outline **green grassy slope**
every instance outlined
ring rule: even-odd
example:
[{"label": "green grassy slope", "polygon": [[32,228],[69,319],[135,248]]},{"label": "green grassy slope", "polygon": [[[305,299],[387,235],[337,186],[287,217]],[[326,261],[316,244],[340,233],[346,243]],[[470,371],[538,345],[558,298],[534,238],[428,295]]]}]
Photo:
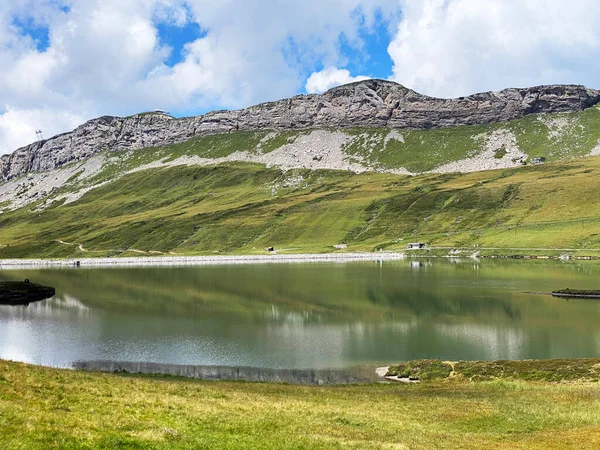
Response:
[{"label": "green grassy slope", "polygon": [[34,205],[0,215],[0,257],[37,257],[137,255],[138,251],[182,254],[261,253],[268,245],[287,252],[330,252],[335,244],[346,243],[349,251],[383,249],[396,250],[404,249],[408,241],[425,241],[436,246],[487,247],[570,248],[588,252],[600,248],[600,184],[596,181],[600,168],[600,158],[594,157],[569,162],[466,174],[426,174],[413,177],[379,173],[354,174],[349,172],[296,170],[285,172],[256,165],[238,163],[203,167],[178,166],[135,172],[92,190],[76,202],[37,211]]},{"label": "green grassy slope", "polygon": [[[425,241],[435,246],[512,248],[516,247],[549,249],[568,248],[588,253],[600,247],[600,209],[596,201],[599,188],[596,179],[600,164],[597,158],[580,159],[600,144],[600,108],[594,107],[578,113],[534,115],[503,124],[431,130],[348,129],[343,131],[352,138],[341,148],[347,157],[379,169],[405,168],[418,173],[482,153],[486,140],[495,139],[496,156],[503,157],[506,138],[530,157],[546,157],[551,164],[468,174],[426,174],[410,177],[379,173],[354,174],[340,171],[278,170],[245,163],[223,163],[217,166],[195,167],[178,166],[149,169],[121,176],[126,172],[157,161],[169,162],[183,156],[219,159],[240,150],[257,154],[270,153],[312,132],[308,131],[270,132],[242,132],[202,137],[171,146],[105,154],[103,167],[91,176],[82,176],[81,163],[72,163],[67,183],[51,192],[49,199],[83,189],[92,189],[76,203],[54,202],[50,208],[40,209],[46,198],[41,198],[20,209],[0,214],[0,257],[38,257],[136,255],[146,252],[183,254],[260,253],[267,245],[292,252],[325,252],[344,242],[349,250],[404,249],[408,240]],[[20,191],[33,182],[24,179]],[[496,132],[501,132],[499,145]]]},{"label": "green grassy slope", "polygon": [[461,377],[412,385],[394,384],[383,385],[310,387],[262,383],[210,382],[172,378],[88,373],[54,369],[0,361],[0,431],[4,449],[93,448],[187,449],[192,448],[282,448],[299,449],[342,448],[370,449],[397,448],[522,448],[533,449],[597,448],[600,444],[600,397],[597,383],[582,382],[570,383],[530,382],[502,380],[471,383]]},{"label": "green grassy slope", "polygon": [[[349,146],[348,153],[360,155],[367,158],[371,163],[384,168],[398,168],[403,167],[413,172],[433,170],[440,165],[475,156],[480,153],[486,136],[504,129],[515,136],[517,147],[530,158],[543,157],[552,162],[587,155],[600,141],[600,109],[593,107],[582,112],[562,114],[533,115],[506,123],[433,130],[425,131],[413,130],[401,131],[404,141],[390,140],[383,146],[384,130],[361,131],[362,139],[358,139]],[[381,143],[372,152],[366,143],[379,139]],[[499,148],[496,156],[501,158],[503,149]]]}]

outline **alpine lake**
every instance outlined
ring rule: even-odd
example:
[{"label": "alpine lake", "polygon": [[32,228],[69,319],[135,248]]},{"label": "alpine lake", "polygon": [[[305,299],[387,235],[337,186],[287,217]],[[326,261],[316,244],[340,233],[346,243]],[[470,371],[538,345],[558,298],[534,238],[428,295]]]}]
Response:
[{"label": "alpine lake", "polygon": [[600,352],[600,300],[560,299],[543,293],[562,288],[599,289],[600,264],[592,262],[537,260],[467,260],[425,259],[376,262],[243,264],[169,267],[17,269],[0,271],[0,281],[27,279],[57,288],[55,297],[25,306],[0,306],[0,358],[56,367],[72,367],[75,362],[99,360],[160,363],[164,364],[321,370],[383,365],[412,359],[479,360],[597,357]]}]

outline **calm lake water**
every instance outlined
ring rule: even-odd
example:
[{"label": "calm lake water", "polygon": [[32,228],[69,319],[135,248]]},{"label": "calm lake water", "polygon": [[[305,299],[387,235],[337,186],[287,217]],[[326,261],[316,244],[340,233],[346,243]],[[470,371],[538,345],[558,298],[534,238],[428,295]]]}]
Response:
[{"label": "calm lake water", "polygon": [[0,280],[27,279],[56,287],[56,297],[25,307],[0,306],[0,358],[63,367],[81,360],[140,361],[179,364],[321,369],[385,363],[421,358],[462,359],[509,359],[599,356],[600,352],[600,301],[555,299],[550,296],[526,293],[564,288],[600,288],[600,264],[591,262],[517,261],[420,261],[245,265],[162,268],[60,269],[0,271]]}]

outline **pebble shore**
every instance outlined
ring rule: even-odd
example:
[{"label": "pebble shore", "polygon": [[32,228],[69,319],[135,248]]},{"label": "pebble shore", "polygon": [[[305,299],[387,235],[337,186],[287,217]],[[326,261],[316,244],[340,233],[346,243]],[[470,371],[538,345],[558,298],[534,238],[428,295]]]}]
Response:
[{"label": "pebble shore", "polygon": [[364,261],[386,261],[401,260],[407,258],[405,253],[368,253],[323,254],[296,254],[282,255],[278,254],[264,255],[230,255],[208,256],[181,256],[109,258],[53,259],[8,259],[0,260],[0,269],[15,269],[37,267],[132,267],[155,266],[184,266],[234,264],[294,263],[311,262],[339,262]]}]

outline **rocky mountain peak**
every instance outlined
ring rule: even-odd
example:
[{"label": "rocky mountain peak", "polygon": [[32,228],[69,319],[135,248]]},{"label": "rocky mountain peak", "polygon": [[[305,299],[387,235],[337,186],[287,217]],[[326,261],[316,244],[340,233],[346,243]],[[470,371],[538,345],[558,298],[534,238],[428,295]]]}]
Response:
[{"label": "rocky mountain peak", "polygon": [[453,99],[443,99],[425,96],[394,82],[376,79],[370,79],[333,88],[323,94],[301,95],[275,102],[265,103],[237,111],[215,111],[202,116],[176,119],[164,114],[148,113],[125,118],[105,116],[89,121],[72,131],[22,148],[0,158],[0,177],[5,181],[32,171],[43,171],[53,169],[70,162],[84,159],[99,152],[162,146],[185,141],[199,136],[248,130],[281,130],[362,127],[386,127],[404,129],[428,129],[502,122],[520,118],[529,114],[581,111],[600,102],[600,91],[574,85],[554,85],[520,89],[508,89],[498,92],[489,92]]},{"label": "rocky mountain peak", "polygon": [[413,91],[395,82],[379,79],[369,79],[355,82],[335,87],[330,89],[322,95],[326,97],[349,97],[351,98],[361,94],[368,95],[375,95],[383,99],[391,94],[396,95],[402,95]]}]

